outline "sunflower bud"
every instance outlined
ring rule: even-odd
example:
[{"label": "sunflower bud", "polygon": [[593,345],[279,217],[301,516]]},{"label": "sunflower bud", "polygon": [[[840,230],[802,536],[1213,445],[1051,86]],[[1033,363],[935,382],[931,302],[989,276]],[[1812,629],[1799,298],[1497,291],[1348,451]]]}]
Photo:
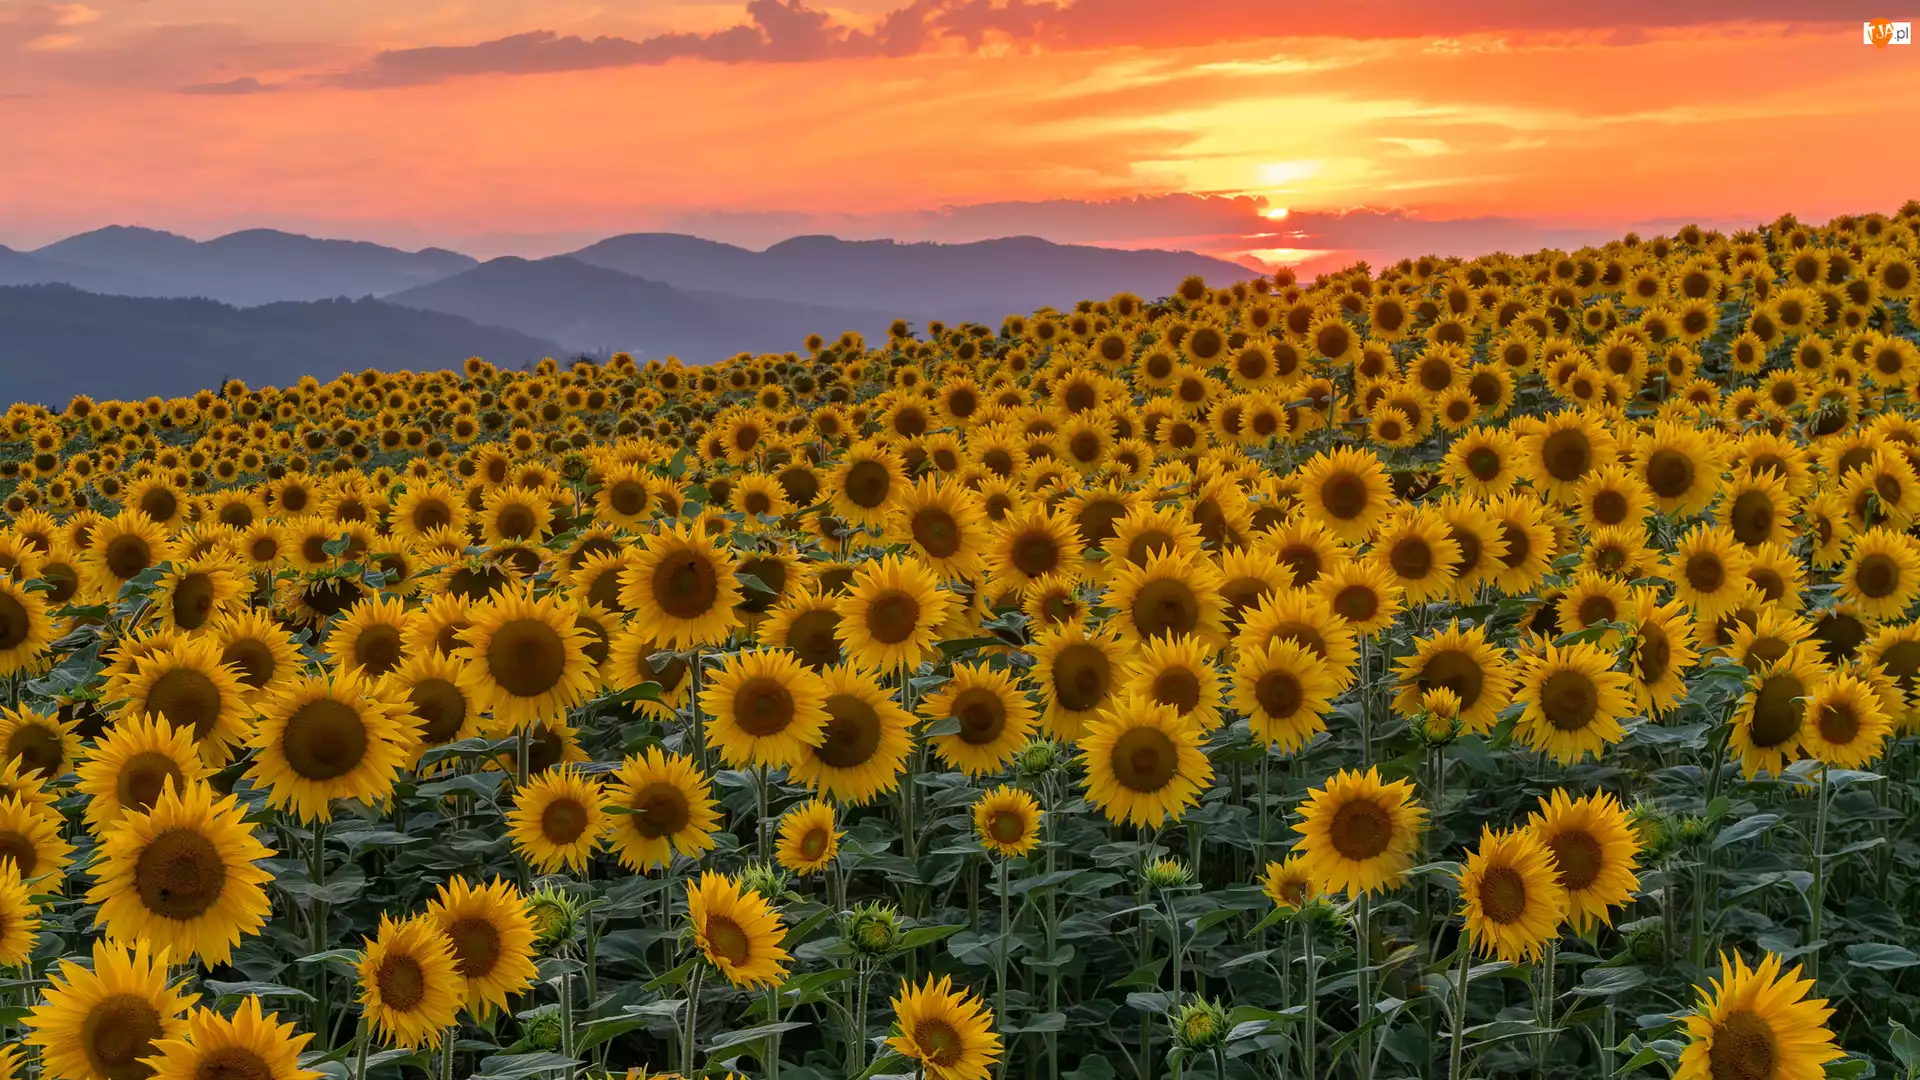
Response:
[{"label": "sunflower bud", "polygon": [[1174,1015],[1174,1038],[1177,1044],[1191,1052],[1207,1052],[1225,1040],[1228,1028],[1227,1011],[1216,1001],[1201,999],[1181,1006]]},{"label": "sunflower bud", "polygon": [[1628,820],[1642,846],[1641,857],[1648,862],[1659,862],[1674,852],[1679,839],[1673,819],[1648,803],[1636,803],[1628,812]]},{"label": "sunflower bud", "polygon": [[542,885],[527,897],[527,911],[533,922],[539,944],[550,951],[557,951],[571,942],[579,930],[581,917],[580,904],[565,892]]},{"label": "sunflower bud", "polygon": [[1703,818],[1693,815],[1685,815],[1678,820],[1675,826],[1680,844],[1690,848],[1709,842],[1715,834],[1713,826]]},{"label": "sunflower bud", "polygon": [[1666,950],[1665,934],[1662,926],[1653,925],[1638,928],[1629,936],[1626,946],[1626,952],[1636,964],[1658,964],[1664,961]]},{"label": "sunflower bud", "polygon": [[1058,767],[1061,761],[1061,756],[1058,745],[1050,740],[1036,739],[1025,746],[1019,753],[1017,760],[1017,768],[1021,776],[1027,778],[1038,778]]},{"label": "sunflower bud", "polygon": [[1144,875],[1147,884],[1156,889],[1163,890],[1187,887],[1194,881],[1191,869],[1183,862],[1176,858],[1168,857],[1155,860],[1145,868]]},{"label": "sunflower bud", "polygon": [[788,889],[789,876],[783,868],[771,863],[752,863],[744,868],[739,877],[741,887],[758,893],[769,902],[775,902],[785,895]]},{"label": "sunflower bud", "polygon": [[1315,896],[1296,909],[1291,916],[1293,921],[1311,928],[1318,928],[1338,931],[1344,929],[1348,920],[1337,906],[1323,896]]},{"label": "sunflower bud", "polygon": [[898,910],[891,905],[879,902],[857,904],[851,911],[846,940],[857,954],[870,959],[885,958],[897,949],[903,936],[903,931]]},{"label": "sunflower bud", "polygon": [[1460,699],[1453,691],[1443,687],[1426,691],[1420,698],[1420,710],[1409,721],[1415,732],[1429,747],[1445,746],[1461,734]]},{"label": "sunflower bud", "polygon": [[557,1007],[549,1005],[531,1011],[521,1016],[525,1040],[540,1051],[556,1051],[561,1046],[561,1023]]}]

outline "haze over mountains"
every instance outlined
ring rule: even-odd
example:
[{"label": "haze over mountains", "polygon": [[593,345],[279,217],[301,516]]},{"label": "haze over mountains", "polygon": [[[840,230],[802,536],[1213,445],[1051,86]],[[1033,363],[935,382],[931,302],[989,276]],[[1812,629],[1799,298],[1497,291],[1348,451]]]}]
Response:
[{"label": "haze over mountains", "polygon": [[[1220,284],[1253,276],[1245,266],[1192,253],[1063,245],[1028,236],[952,245],[797,237],[760,252],[681,234],[634,234],[609,238],[565,256],[487,260],[437,248],[411,252],[367,242],[321,239],[259,228],[202,241],[152,229],[112,226],[25,252],[0,247],[0,372],[12,376],[7,398],[50,401],[78,392],[177,394],[195,390],[220,373],[262,383],[371,367],[446,368],[475,353],[506,367],[553,355],[627,351],[643,359],[674,355],[689,363],[708,363],[742,351],[797,351],[808,333],[881,335],[892,319],[998,322],[1004,315],[1130,291],[1150,298],[1167,294],[1189,273]],[[142,298],[141,304],[98,302],[107,298]],[[380,346],[381,334],[406,348]]]}]

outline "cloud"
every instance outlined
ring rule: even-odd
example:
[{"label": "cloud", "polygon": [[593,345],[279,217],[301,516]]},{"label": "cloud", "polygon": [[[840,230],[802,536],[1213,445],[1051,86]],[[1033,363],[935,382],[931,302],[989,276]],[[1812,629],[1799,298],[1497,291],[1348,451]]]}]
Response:
[{"label": "cloud", "polygon": [[[1124,46],[1178,47],[1257,38],[1359,37],[1436,37],[1458,49],[1460,36],[1477,34],[1611,30],[1610,43],[1631,44],[1647,40],[1650,30],[1729,22],[1803,20],[1807,11],[1801,0],[1705,0],[1683,5],[1664,0],[1618,0],[1606,5],[1539,4],[1536,0],[1490,0],[1465,8],[1419,0],[1326,0],[1304,5],[1281,5],[1268,0],[1197,0],[1172,6],[1161,0],[914,0],[881,16],[868,30],[847,24],[801,0],[748,0],[745,23],[710,33],[666,33],[637,40],[618,36],[585,37],[538,30],[468,45],[441,45],[383,51],[360,67],[325,79],[337,85],[369,87],[417,84],[485,74],[525,74],[665,64],[678,59],[726,63],[785,63],[1009,47],[1072,50]],[[1861,0],[1835,0],[1828,17],[1843,21],[1841,9],[1857,6]]]},{"label": "cloud", "polygon": [[179,93],[194,95],[244,95],[275,92],[282,88],[277,85],[262,83],[257,77],[247,76],[219,82],[191,84],[180,88]]}]

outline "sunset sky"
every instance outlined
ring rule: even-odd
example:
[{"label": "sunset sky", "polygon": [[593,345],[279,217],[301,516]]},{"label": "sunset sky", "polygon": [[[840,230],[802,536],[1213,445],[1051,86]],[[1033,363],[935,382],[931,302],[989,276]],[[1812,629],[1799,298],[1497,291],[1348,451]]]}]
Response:
[{"label": "sunset sky", "polygon": [[1666,231],[1687,220],[1738,228],[1790,210],[1812,220],[1851,210],[1892,209],[1920,192],[1920,48],[1863,46],[1860,21],[1920,15],[1842,0],[1673,0],[1420,2],[1413,0],[750,0],[333,0],[281,3],[258,0],[0,0],[0,244],[23,249],[108,223],[147,225],[201,237],[257,226],[489,254],[550,254],[618,231],[683,231],[758,247],[797,233],[959,240],[1028,233],[1071,242],[1178,247],[1286,262],[1577,245],[1626,230]]}]

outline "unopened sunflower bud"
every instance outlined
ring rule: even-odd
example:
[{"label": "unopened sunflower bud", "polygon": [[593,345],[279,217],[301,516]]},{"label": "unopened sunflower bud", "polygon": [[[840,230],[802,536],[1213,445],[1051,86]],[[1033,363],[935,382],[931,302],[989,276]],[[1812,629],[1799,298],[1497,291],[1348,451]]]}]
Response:
[{"label": "unopened sunflower bud", "polygon": [[1059,747],[1053,741],[1044,739],[1036,739],[1025,746],[1019,753],[1017,760],[1017,767],[1022,777],[1033,778],[1042,776],[1059,766],[1061,758]]},{"label": "unopened sunflower bud", "polygon": [[535,1048],[545,1051],[555,1051],[560,1048],[562,1034],[561,1023],[557,1007],[548,1005],[522,1015],[524,1038]]},{"label": "unopened sunflower bud", "polygon": [[769,902],[776,902],[787,892],[789,878],[787,872],[776,864],[768,863],[752,863],[744,868],[739,877],[741,887],[758,893]]},{"label": "unopened sunflower bud", "polygon": [[1223,1042],[1227,1033],[1227,1012],[1217,1001],[1201,999],[1181,1006],[1174,1016],[1174,1038],[1178,1045],[1192,1052],[1206,1052]]},{"label": "unopened sunflower bud", "polygon": [[533,922],[539,944],[549,950],[556,950],[570,943],[579,930],[581,915],[579,903],[565,892],[543,885],[526,898],[527,910]]},{"label": "unopened sunflower bud", "polygon": [[1183,862],[1176,858],[1169,857],[1158,859],[1147,865],[1144,874],[1145,880],[1152,888],[1165,890],[1184,887],[1192,884],[1193,876],[1191,869]]},{"label": "unopened sunflower bud", "polygon": [[898,910],[891,905],[879,902],[857,904],[852,910],[848,926],[847,940],[849,945],[857,954],[870,959],[884,958],[898,949],[904,933]]}]

